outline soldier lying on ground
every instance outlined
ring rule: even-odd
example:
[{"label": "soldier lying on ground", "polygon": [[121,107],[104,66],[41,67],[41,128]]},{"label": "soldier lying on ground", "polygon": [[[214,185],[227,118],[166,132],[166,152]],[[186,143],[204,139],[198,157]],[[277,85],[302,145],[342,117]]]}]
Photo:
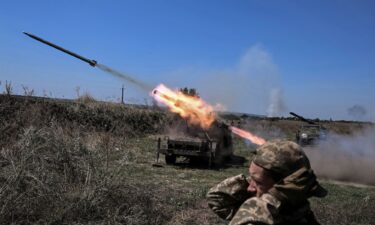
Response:
[{"label": "soldier lying on ground", "polygon": [[277,140],[268,142],[258,148],[257,152],[249,168],[249,179],[241,174],[227,179],[210,189],[207,195],[209,207],[220,217],[230,221],[229,225],[282,224],[300,224],[302,225],[319,224],[310,208],[308,198],[313,196],[318,197],[324,197],[328,192],[320,186],[313,171],[310,166],[309,160],[299,145],[293,142]]}]

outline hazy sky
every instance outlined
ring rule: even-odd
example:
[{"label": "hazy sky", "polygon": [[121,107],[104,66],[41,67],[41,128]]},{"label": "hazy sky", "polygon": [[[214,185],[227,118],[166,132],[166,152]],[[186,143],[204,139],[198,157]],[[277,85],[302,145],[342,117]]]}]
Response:
[{"label": "hazy sky", "polygon": [[22,85],[34,89],[37,95],[46,95],[62,98],[77,98],[76,88],[80,87],[80,93],[87,92],[100,100],[118,101],[121,94],[121,85],[125,84],[125,101],[133,103],[150,102],[148,94],[128,83],[99,70],[23,35],[22,31],[29,32],[119,71],[124,72],[139,80],[155,86],[161,82],[173,88],[194,86],[205,100],[214,105],[219,103],[229,110],[268,115],[286,115],[291,110],[310,118],[375,120],[375,1],[338,1],[314,0],[298,1],[268,0],[229,1],[212,0],[198,1],[189,0],[110,1],[79,0],[43,1],[1,1],[0,14],[0,92],[4,91],[5,81],[11,81],[16,93],[22,93]]}]

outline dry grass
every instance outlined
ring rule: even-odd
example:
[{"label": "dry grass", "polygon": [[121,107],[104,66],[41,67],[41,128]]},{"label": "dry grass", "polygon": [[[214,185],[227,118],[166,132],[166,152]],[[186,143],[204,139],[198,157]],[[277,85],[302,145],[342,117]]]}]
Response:
[{"label": "dry grass", "polygon": [[164,118],[161,113],[143,109],[127,108],[111,104],[100,104],[87,97],[80,99],[79,103],[69,102],[56,102],[46,99],[18,98],[7,95],[0,97],[0,206],[0,224],[101,224],[105,223],[116,224],[164,224],[166,219],[168,210],[157,201],[154,192],[145,187],[140,183],[128,182],[121,172],[130,162],[136,160],[135,151],[128,137],[133,137],[159,130]]},{"label": "dry grass", "polygon": [[203,201],[202,201],[195,203],[197,204],[193,206],[186,209],[187,210],[182,210],[176,213],[175,214],[168,223],[168,225],[209,225],[214,224],[219,225],[223,225],[227,224],[227,221],[223,220],[211,212],[211,211],[208,207],[207,202]]},{"label": "dry grass", "polygon": [[[157,225],[165,224],[174,225],[227,224],[209,210],[205,201],[205,193],[209,188],[227,177],[247,172],[247,162],[243,165],[229,166],[212,170],[183,166],[175,166],[151,167],[155,159],[156,138],[173,119],[171,115],[162,111],[89,101],[59,102],[43,99],[38,101],[33,98],[17,99],[10,96],[0,96],[0,224],[144,224]],[[341,186],[329,183],[323,183],[329,192],[328,198],[312,201],[312,207],[322,224],[373,224],[375,205],[375,189]],[[291,136],[298,125],[296,121],[278,121],[256,120],[244,124],[244,128],[265,134],[270,138],[281,135],[287,137]],[[250,160],[254,146],[248,145],[239,138],[234,138],[235,153]],[[351,131],[350,124],[339,123],[338,131]]]},{"label": "dry grass", "polygon": [[[90,149],[84,137],[78,132],[70,134],[54,124],[49,128],[37,129],[33,127],[26,128],[13,148],[2,148],[0,157],[1,169],[0,179],[1,183],[0,196],[0,224],[66,224],[81,223],[86,224],[90,223],[133,224],[164,224],[165,218],[169,218],[165,213],[165,208],[155,203],[154,192],[145,187],[128,183],[125,177],[119,176],[119,172],[128,162],[129,157],[125,155],[114,163],[111,159],[111,167],[107,167],[107,155],[103,148]],[[108,143],[108,138],[102,136],[96,146],[114,147]]]},{"label": "dry grass", "polygon": [[77,99],[77,102],[85,104],[95,104],[97,101],[93,96],[86,92],[87,93],[84,93],[81,97],[80,95]]}]

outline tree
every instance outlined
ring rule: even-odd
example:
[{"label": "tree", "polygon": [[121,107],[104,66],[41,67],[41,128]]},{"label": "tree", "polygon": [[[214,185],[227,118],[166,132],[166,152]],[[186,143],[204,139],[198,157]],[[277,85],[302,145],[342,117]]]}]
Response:
[{"label": "tree", "polygon": [[180,88],[180,92],[181,92],[186,95],[195,97],[199,97],[199,95],[195,88],[190,88],[190,89],[187,87],[183,87],[185,88]]}]

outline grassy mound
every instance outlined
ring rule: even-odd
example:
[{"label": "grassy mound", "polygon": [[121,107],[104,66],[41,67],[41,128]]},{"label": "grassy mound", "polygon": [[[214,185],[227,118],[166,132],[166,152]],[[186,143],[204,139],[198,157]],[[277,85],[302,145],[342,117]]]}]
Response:
[{"label": "grassy mound", "polygon": [[[0,95],[0,224],[98,224],[159,225],[163,224],[174,225],[227,224],[208,209],[205,198],[205,194],[209,188],[228,177],[242,173],[247,174],[251,153],[256,148],[236,136],[234,140],[235,154],[248,159],[247,163],[212,170],[183,166],[168,166],[162,163],[163,167],[151,167],[155,160],[156,138],[176,117],[162,110],[113,104],[98,102],[86,96],[76,101],[65,101],[27,97],[23,98]],[[311,206],[321,224],[373,224],[375,205],[375,189],[343,186],[324,181],[322,185],[330,191],[328,197],[323,199],[312,199]],[[242,128],[268,138],[284,137],[294,139],[294,131],[301,124],[297,121],[260,119],[248,120],[241,124]],[[326,122],[340,133],[349,134],[356,129],[363,129],[361,124]]]},{"label": "grassy mound", "polygon": [[117,163],[116,171],[109,169],[104,162],[105,154],[99,149],[90,149],[85,140],[79,133],[70,134],[61,128],[54,125],[49,128],[36,129],[32,127],[26,128],[13,148],[2,148],[0,156],[1,171],[0,176],[0,224],[64,224],[85,223],[138,224],[164,224],[167,210],[155,202],[154,192],[139,185],[127,184],[126,178],[118,176],[121,169],[127,162],[127,156]]}]

